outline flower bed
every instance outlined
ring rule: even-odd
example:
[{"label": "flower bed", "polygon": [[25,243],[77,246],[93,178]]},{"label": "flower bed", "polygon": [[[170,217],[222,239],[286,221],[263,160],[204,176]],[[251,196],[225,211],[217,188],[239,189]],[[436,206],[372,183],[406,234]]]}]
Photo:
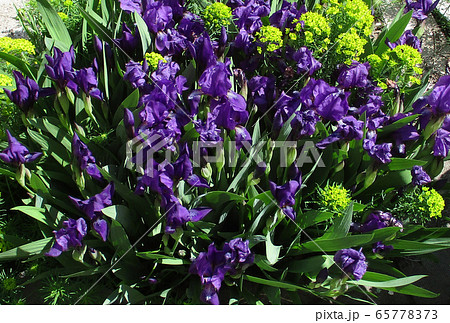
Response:
[{"label": "flower bed", "polygon": [[[12,303],[18,293],[10,278],[25,288],[45,280],[46,303],[165,304],[220,304],[301,303],[305,298],[376,303],[379,290],[430,298],[438,295],[413,284],[424,275],[405,276],[395,265],[398,258],[423,255],[450,247],[450,232],[442,215],[446,200],[437,191],[448,184],[432,181],[441,171],[450,147],[450,76],[444,76],[426,93],[428,75],[422,75],[421,23],[434,5],[428,1],[407,4],[377,38],[372,37],[372,2],[363,0],[290,2],[257,0],[220,2],[163,0],[156,1],[122,0],[87,1],[86,7],[76,6],[83,18],[80,37],[73,37],[64,24],[64,18],[45,0],[36,1],[47,36],[38,54],[38,65],[6,55],[0,56],[20,70],[14,74],[16,88],[5,88],[5,94],[22,115],[23,127],[10,130],[0,156],[4,176],[14,178],[28,196],[12,209],[36,220],[41,238],[7,239],[0,261],[30,260],[21,278],[5,273]],[[414,30],[405,30],[412,18],[419,22]]]}]

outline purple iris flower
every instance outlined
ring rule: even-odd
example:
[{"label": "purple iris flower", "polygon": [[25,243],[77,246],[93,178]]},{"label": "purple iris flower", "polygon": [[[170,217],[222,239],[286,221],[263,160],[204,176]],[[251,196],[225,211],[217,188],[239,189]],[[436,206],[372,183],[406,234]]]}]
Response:
[{"label": "purple iris flower", "polygon": [[85,170],[93,178],[97,180],[102,180],[103,177],[98,169],[96,165],[96,160],[87,146],[87,145],[82,142],[79,137],[75,132],[74,134],[72,144],[72,152],[74,156],[77,160],[79,166],[82,171]]},{"label": "purple iris flower", "polygon": [[156,36],[155,45],[159,52],[164,56],[175,56],[181,54],[187,47],[187,39],[176,30],[171,28],[164,31],[159,31]]},{"label": "purple iris flower", "polygon": [[363,134],[364,122],[357,120],[352,116],[348,116],[340,120],[338,127],[335,132],[334,132],[328,137],[316,144],[319,149],[325,149],[329,145],[334,142],[343,140],[347,141],[356,140],[362,140]]},{"label": "purple iris flower", "polygon": [[135,122],[133,113],[128,109],[126,107],[124,110],[124,120],[123,118],[124,125],[127,135],[128,138],[130,139],[134,138],[135,134]]},{"label": "purple iris flower", "polygon": [[181,227],[188,222],[195,222],[199,221],[213,210],[209,208],[199,208],[188,210],[178,202],[168,204],[166,207],[167,211],[166,220],[166,225],[165,232],[169,234],[175,233],[176,228]]},{"label": "purple iris flower", "polygon": [[248,111],[246,109],[246,104],[245,100],[241,95],[236,93],[232,91],[229,91],[226,96],[221,97],[219,100],[211,100],[211,106],[212,114],[215,119],[215,123],[219,126],[221,126],[229,130],[235,129],[237,125],[242,125],[246,123],[248,119],[249,115]]},{"label": "purple iris flower", "polygon": [[214,54],[213,46],[210,38],[207,32],[204,32],[197,38],[192,42],[188,42],[188,49],[191,55],[195,60],[197,64],[199,71],[203,71],[207,68],[216,64],[216,57]]},{"label": "purple iris flower", "polygon": [[391,213],[387,212],[379,211],[374,211],[369,215],[364,223],[360,224],[356,223],[352,223],[351,228],[351,232],[363,232],[361,233],[371,232],[377,229],[380,229],[388,227],[398,227],[403,229],[403,225],[400,221],[393,217]]},{"label": "purple iris flower", "polygon": [[391,152],[392,147],[392,143],[376,144],[377,136],[376,131],[369,131],[367,134],[367,139],[364,139],[363,144],[363,148],[368,152],[369,156],[373,158],[379,162],[385,164],[391,162],[392,153]]},{"label": "purple iris flower", "polygon": [[265,112],[267,110],[271,107],[276,96],[276,92],[275,79],[273,76],[265,77],[267,76],[254,76],[248,83],[248,87],[253,99],[254,104],[256,105],[261,112]]},{"label": "purple iris flower", "polygon": [[349,107],[347,100],[350,94],[349,92],[344,92],[344,91],[331,86],[324,81],[311,78],[307,85],[300,92],[299,96],[304,105],[308,108],[315,109],[320,116],[327,120],[336,121],[340,120],[347,114]]},{"label": "purple iris flower", "polygon": [[243,142],[246,142],[250,144],[251,146],[252,142],[252,138],[250,134],[246,128],[238,125],[235,129],[236,133],[236,139],[235,137],[236,143],[236,149],[239,150],[243,147]]},{"label": "purple iris flower", "polygon": [[219,300],[218,293],[228,271],[231,275],[242,271],[254,261],[254,256],[251,252],[249,246],[249,241],[244,241],[240,238],[236,238],[225,244],[223,250],[218,250],[213,243],[209,245],[207,252],[201,252],[192,263],[189,270],[191,274],[195,274],[200,277],[203,288],[200,298],[203,302],[215,305],[219,305]]},{"label": "purple iris flower", "polygon": [[241,28],[239,32],[236,36],[234,40],[233,45],[236,49],[240,49],[244,51],[245,54],[248,54],[253,53],[257,46],[255,44],[253,35],[243,28]]},{"label": "purple iris flower", "polygon": [[295,116],[291,123],[292,133],[292,139],[297,140],[304,136],[310,136],[314,134],[316,130],[316,124],[321,120],[317,114],[314,110],[308,110],[304,111],[295,111]]},{"label": "purple iris flower", "polygon": [[360,63],[354,60],[350,66],[344,65],[340,72],[338,79],[338,84],[344,88],[352,88],[354,87],[363,88],[367,86],[369,82],[368,78],[370,66],[368,62],[364,63]]},{"label": "purple iris flower", "polygon": [[179,180],[181,179],[186,181],[190,185],[194,187],[203,187],[208,188],[210,187],[205,179],[193,173],[193,166],[189,156],[189,153],[186,147],[180,155],[173,165],[174,173],[174,179]]},{"label": "purple iris flower", "polygon": [[54,53],[53,57],[46,55],[45,56],[48,62],[45,66],[46,71],[49,77],[55,81],[60,89],[64,89],[66,87],[73,91],[78,93],[78,88],[74,80],[76,75],[72,65],[75,61],[75,55],[74,50],[72,45],[68,52],[63,52],[57,48],[54,49]]},{"label": "purple iris flower", "polygon": [[147,25],[150,31],[156,34],[158,32],[166,29],[167,28],[172,28],[174,24],[172,8],[169,6],[165,5],[163,1],[159,1],[149,0],[146,7],[145,11],[143,14],[143,18]]},{"label": "purple iris flower", "polygon": [[416,19],[421,21],[426,19],[429,13],[435,9],[440,0],[436,0],[433,4],[433,0],[416,0],[418,1],[414,2],[411,0],[406,0],[406,6],[404,11],[405,13],[411,11],[409,10],[413,10],[413,14],[412,17]]},{"label": "purple iris flower", "polygon": [[424,170],[421,166],[414,166],[411,171],[412,179],[412,184],[415,186],[419,186],[427,184],[431,182],[431,178],[430,177]]},{"label": "purple iris flower", "polygon": [[17,105],[20,109],[20,110],[26,114],[32,109],[34,104],[39,98],[48,96],[54,94],[54,90],[50,88],[41,89],[36,82],[28,77],[24,78],[22,74],[17,71],[12,71],[15,79],[16,87],[17,87],[15,91],[11,91],[5,88],[4,91],[11,101]]},{"label": "purple iris flower", "polygon": [[17,167],[23,164],[32,162],[42,156],[42,153],[38,152],[32,153],[14,137],[11,134],[8,129],[6,131],[8,139],[8,147],[0,153],[0,159],[6,163],[12,164],[13,166]]},{"label": "purple iris flower", "polygon": [[140,14],[142,13],[142,0],[119,0],[120,4],[120,8],[128,13],[136,12]]},{"label": "purple iris flower", "polygon": [[382,253],[393,250],[394,249],[392,245],[386,245],[380,241],[377,242],[373,244],[373,250],[372,248],[373,253],[381,254]]},{"label": "purple iris flower", "polygon": [[76,72],[75,82],[84,93],[89,96],[102,100],[103,96],[101,92],[98,88],[98,83],[97,76],[93,68],[89,67],[90,68],[84,68]]},{"label": "purple iris flower", "polygon": [[122,26],[122,35],[120,38],[116,39],[115,38],[115,42],[120,49],[124,51],[127,55],[132,56],[134,56],[136,50],[140,43],[140,36],[139,36],[137,28],[135,30],[135,34],[134,36],[131,30],[126,24],[127,23],[123,23]]},{"label": "purple iris flower", "polygon": [[276,185],[273,181],[269,181],[270,187],[271,192],[278,204],[286,215],[293,220],[295,220],[296,214],[292,207],[295,205],[295,195],[298,191],[301,185],[301,178],[300,181],[292,180],[281,186]]},{"label": "purple iris flower", "polygon": [[400,45],[408,45],[416,49],[420,52],[422,52],[421,43],[420,39],[413,34],[411,30],[406,30],[395,43],[390,42],[388,38],[386,38],[385,42],[387,46],[391,49],[392,49]]},{"label": "purple iris flower", "polygon": [[199,16],[189,12],[186,12],[177,27],[177,30],[191,42],[193,42],[203,34],[205,30],[204,23],[202,19]]},{"label": "purple iris flower", "polygon": [[365,256],[362,252],[362,247],[359,251],[349,248],[351,249],[344,249],[340,250],[335,254],[334,259],[335,262],[346,274],[354,276],[355,280],[360,280],[364,275],[368,267]]},{"label": "purple iris flower", "polygon": [[250,33],[253,33],[260,29],[263,25],[261,18],[269,15],[270,11],[270,5],[268,1],[260,0],[251,0],[246,2],[243,6],[236,7],[233,11],[234,18],[236,19],[236,26],[240,29],[244,29]]},{"label": "purple iris flower", "polygon": [[431,107],[433,114],[439,116],[443,115],[447,115],[450,111],[450,75],[446,75],[441,77],[435,85],[433,90],[427,98],[427,102]]},{"label": "purple iris flower", "polygon": [[103,241],[107,241],[108,232],[108,228],[107,223],[102,217],[102,209],[112,205],[112,197],[114,193],[114,183],[112,182],[106,186],[102,192],[93,196],[87,200],[82,200],[69,196],[69,198],[74,205],[82,212],[89,217],[92,223],[94,230],[99,234]]},{"label": "purple iris flower", "polygon": [[450,131],[448,131],[444,129],[438,129],[435,136],[435,141],[433,149],[433,155],[437,157],[444,157],[444,158],[448,156],[450,149]]},{"label": "purple iris flower", "polygon": [[148,71],[149,73],[148,66],[148,65],[145,59],[143,63],[143,64],[130,60],[125,66],[126,70],[123,79],[131,83],[134,88],[140,88],[144,87],[148,80]]},{"label": "purple iris flower", "polygon": [[46,255],[53,257],[58,257],[62,252],[67,251],[71,248],[76,247],[80,247],[83,245],[82,242],[83,237],[87,235],[87,226],[85,221],[82,217],[77,220],[71,219],[63,222],[63,227],[57,231],[53,231],[55,236],[56,240],[54,244]]},{"label": "purple iris flower", "polygon": [[306,13],[306,8],[303,4],[299,9],[297,2],[289,2],[284,0],[281,9],[277,11],[270,16],[270,24],[280,29],[281,30],[285,30],[285,28],[289,28],[293,27],[293,21],[299,19],[303,13]]},{"label": "purple iris flower", "polygon": [[232,85],[230,79],[231,74],[230,67],[231,61],[227,59],[226,63],[217,62],[215,65],[212,65],[205,70],[200,77],[199,82],[202,92],[213,97],[221,97],[226,96]]},{"label": "purple iris flower", "polygon": [[301,74],[306,73],[310,76],[314,74],[315,71],[319,70],[322,66],[320,62],[315,59],[311,51],[306,47],[301,47],[300,49],[295,52],[292,56],[292,59],[296,62],[297,66],[297,73]]}]

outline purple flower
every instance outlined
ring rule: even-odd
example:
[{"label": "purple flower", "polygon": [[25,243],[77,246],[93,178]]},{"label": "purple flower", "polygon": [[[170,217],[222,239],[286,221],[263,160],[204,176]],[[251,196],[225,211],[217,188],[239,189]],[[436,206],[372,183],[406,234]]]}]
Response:
[{"label": "purple flower", "polygon": [[239,266],[243,266],[248,265],[253,263],[254,259],[254,255],[251,251],[249,247],[249,241],[247,240],[245,241],[240,238],[236,238],[225,244],[223,250],[227,252],[225,256],[227,259],[227,263],[229,263],[232,267],[236,268]]},{"label": "purple flower", "polygon": [[82,212],[89,217],[92,222],[94,230],[100,235],[104,242],[106,241],[108,233],[108,229],[106,221],[101,218],[102,214],[101,211],[105,208],[112,205],[112,197],[114,193],[114,183],[112,182],[105,187],[103,191],[97,194],[86,200],[82,200],[69,196],[69,198],[74,205]]},{"label": "purple flower", "polygon": [[191,55],[195,60],[197,64],[199,71],[203,71],[207,68],[211,66],[216,64],[216,57],[214,54],[213,46],[209,36],[207,32],[203,32],[201,36],[195,39],[195,41],[188,43],[188,49]]},{"label": "purple flower", "polygon": [[226,96],[232,85],[230,79],[231,74],[230,67],[230,62],[228,59],[226,63],[217,62],[215,65],[212,65],[205,70],[200,77],[199,82],[202,92],[213,97],[221,97]]},{"label": "purple flower", "polygon": [[120,4],[120,8],[128,13],[136,12],[140,14],[142,13],[142,0],[119,0]]},{"label": "purple flower", "polygon": [[352,249],[344,249],[340,250],[335,254],[334,259],[335,262],[346,274],[354,276],[355,280],[360,280],[364,275],[367,269],[367,265],[365,256],[362,252],[362,247],[359,251]]},{"label": "purple flower", "polygon": [[273,181],[269,181],[270,187],[271,192],[278,204],[286,215],[293,220],[295,220],[296,214],[292,207],[295,205],[295,195],[299,189],[301,185],[300,181],[292,180],[281,186],[277,186]]},{"label": "purple flower", "polygon": [[347,141],[356,140],[362,140],[363,134],[364,122],[357,120],[352,116],[348,116],[340,120],[338,127],[335,132],[334,132],[328,137],[316,144],[319,149],[325,149],[329,145],[334,142],[343,140]]},{"label": "purple flower", "polygon": [[155,45],[159,52],[164,56],[173,56],[181,54],[187,47],[187,42],[186,37],[180,34],[177,30],[173,29],[168,29],[164,31],[159,31],[156,36]]},{"label": "purple flower", "polygon": [[306,13],[306,8],[303,4],[298,10],[298,2],[289,2],[284,0],[281,9],[277,11],[270,16],[270,24],[280,29],[281,30],[285,30],[285,28],[289,28],[293,27],[293,21],[299,19],[303,13]]},{"label": "purple flower", "polygon": [[254,76],[248,83],[248,87],[253,98],[253,102],[258,108],[262,112],[264,112],[270,108],[276,96],[275,78],[272,76],[268,77],[264,76]]},{"label": "purple flower", "polygon": [[131,30],[126,24],[127,23],[123,23],[122,26],[122,35],[120,38],[116,39],[115,38],[115,42],[120,49],[130,56],[134,56],[135,53],[137,48],[140,43],[140,41],[138,31],[136,27],[136,31],[134,36]]},{"label": "purple flower", "polygon": [[419,0],[415,2],[412,2],[412,0],[406,0],[406,6],[404,11],[405,13],[411,11],[409,10],[414,10],[412,17],[418,20],[424,20],[426,19],[428,14],[435,9],[440,0],[436,0],[433,4],[433,0]]},{"label": "purple flower", "polygon": [[209,208],[200,208],[188,210],[178,202],[168,204],[166,207],[167,216],[166,214],[166,225],[165,232],[169,234],[175,233],[176,228],[181,227],[188,222],[195,222],[199,221],[205,217],[209,213],[213,210]]},{"label": "purple flower", "polygon": [[433,91],[430,94],[427,99],[427,102],[431,107],[433,114],[438,116],[445,115],[450,113],[450,75],[445,75],[440,78],[434,87]]},{"label": "purple flower", "polygon": [[134,138],[135,134],[135,125],[134,127],[135,122],[133,113],[128,109],[126,107],[124,110],[124,125],[127,135],[128,138],[130,139]]},{"label": "purple flower", "polygon": [[233,10],[233,14],[236,19],[236,26],[240,29],[244,29],[251,33],[255,32],[261,28],[263,24],[261,18],[269,15],[270,11],[270,5],[268,1],[260,0],[252,0],[247,2],[243,5],[238,7]]},{"label": "purple flower", "polygon": [[75,78],[75,82],[81,89],[86,95],[102,100],[103,98],[101,91],[98,88],[98,82],[96,74],[93,68],[89,67],[90,68],[83,68],[77,72]]},{"label": "purple flower", "polygon": [[6,130],[7,135],[8,139],[8,147],[0,153],[0,159],[6,163],[12,164],[13,166],[17,167],[23,164],[32,162],[42,156],[42,153],[38,152],[32,153],[14,137],[10,134],[9,130]]},{"label": "purple flower", "polygon": [[252,138],[250,134],[246,128],[242,126],[236,126],[235,130],[236,132],[236,139],[235,137],[236,143],[236,149],[239,150],[243,147],[243,142],[247,142],[251,147],[252,142]]},{"label": "purple flower", "polygon": [[301,74],[306,73],[310,76],[314,74],[315,71],[319,70],[322,66],[320,62],[315,59],[311,51],[306,47],[301,47],[300,49],[295,52],[292,56],[293,60],[297,63],[297,73]]},{"label": "purple flower", "polygon": [[379,211],[373,211],[367,218],[365,222],[361,224],[353,223],[352,222],[351,231],[356,232],[360,232],[364,233],[367,232],[371,232],[374,230],[389,227],[399,227],[403,230],[403,225],[400,221],[393,217],[391,213],[387,212]]},{"label": "purple flower", "polygon": [[62,222],[64,227],[57,231],[53,231],[55,236],[56,240],[54,244],[46,255],[53,257],[58,257],[62,252],[67,251],[71,248],[76,247],[80,247],[83,245],[82,242],[83,237],[87,235],[87,226],[85,221],[82,217],[77,220],[71,219]]},{"label": "purple flower", "polygon": [[144,87],[147,82],[148,78],[148,71],[149,73],[147,62],[144,60],[143,64],[129,60],[131,61],[126,64],[126,70],[123,78],[129,82],[131,83],[134,88],[140,88]]},{"label": "purple flower", "polygon": [[377,253],[378,254],[393,250],[394,249],[392,245],[386,245],[384,244],[380,241],[377,242],[373,244],[373,250],[372,248],[373,253]]},{"label": "purple flower", "polygon": [[421,166],[414,166],[411,171],[412,178],[412,182],[413,186],[419,186],[424,185],[431,182],[431,179],[429,175],[425,172]]},{"label": "purple flower", "polygon": [[202,20],[199,16],[189,12],[186,12],[177,27],[177,30],[191,42],[197,39],[202,35],[205,30],[204,24]]},{"label": "purple flower", "polygon": [[304,136],[310,136],[314,134],[316,129],[316,123],[321,120],[314,110],[308,110],[304,111],[303,110],[295,112],[295,116],[291,123],[292,131],[292,139],[297,140]]},{"label": "purple flower", "polygon": [[75,132],[74,134],[72,144],[72,152],[74,156],[77,160],[79,166],[82,171],[85,170],[93,178],[97,180],[102,180],[103,177],[97,167],[95,158],[92,154],[87,145],[82,142],[79,137]]},{"label": "purple flower", "polygon": [[211,100],[211,106],[212,114],[215,119],[215,123],[219,126],[221,126],[229,130],[235,129],[237,125],[242,125],[246,123],[248,119],[249,115],[248,111],[246,109],[246,104],[245,100],[241,95],[236,93],[232,91],[229,91],[226,96],[221,97],[219,100]]},{"label": "purple flower", "polygon": [[78,93],[78,88],[74,80],[75,76],[75,72],[72,65],[75,61],[75,55],[74,50],[72,45],[69,52],[63,52],[57,48],[54,49],[54,53],[53,57],[46,55],[45,56],[48,62],[45,66],[46,71],[49,77],[55,81],[60,89],[64,89],[66,87]]},{"label": "purple flower", "polygon": [[165,5],[163,1],[158,1],[150,0],[147,4],[146,9],[143,15],[143,18],[147,25],[150,31],[156,34],[157,32],[165,30],[167,28],[172,28],[174,24],[172,8],[169,6]]},{"label": "purple flower", "polygon": [[391,43],[387,37],[385,41],[385,42],[387,46],[391,49],[392,49],[400,45],[408,45],[416,49],[420,52],[422,52],[421,43],[420,39],[413,34],[411,30],[406,30],[395,43]]},{"label": "purple flower", "polygon": [[350,66],[344,65],[339,74],[338,81],[339,85],[345,88],[351,88],[356,87],[363,88],[367,86],[369,82],[368,79],[370,66],[368,62],[364,63],[360,63],[354,60]]},{"label": "purple flower", "polygon": [[390,158],[392,157],[391,151],[392,147],[392,143],[376,144],[377,135],[375,131],[369,131],[367,134],[367,139],[364,139],[363,143],[363,147],[365,151],[369,154],[369,156],[373,158],[379,162],[384,164],[392,162]]},{"label": "purple flower", "polygon": [[438,129],[435,136],[435,141],[433,149],[433,155],[437,157],[444,157],[444,158],[448,156],[450,149],[450,131],[448,131],[444,129]]}]

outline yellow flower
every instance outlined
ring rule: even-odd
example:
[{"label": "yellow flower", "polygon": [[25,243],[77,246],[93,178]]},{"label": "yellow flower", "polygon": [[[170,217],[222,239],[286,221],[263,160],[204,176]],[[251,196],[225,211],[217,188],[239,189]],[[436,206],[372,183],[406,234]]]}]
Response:
[{"label": "yellow flower", "polygon": [[206,27],[215,30],[219,30],[223,26],[227,27],[231,22],[232,12],[231,8],[224,4],[220,2],[215,2],[204,9],[203,17]]},{"label": "yellow flower", "polygon": [[145,56],[146,61],[147,61],[150,68],[153,71],[157,70],[158,66],[160,61],[165,62],[167,62],[161,54],[153,52],[149,53],[146,53]]},{"label": "yellow flower", "polygon": [[331,185],[328,184],[324,189],[319,189],[319,202],[321,206],[330,211],[335,212],[343,212],[347,208],[351,201],[350,195],[350,191],[346,189],[340,185],[335,184]]},{"label": "yellow flower", "polygon": [[[257,41],[266,45],[267,51],[272,52],[282,47],[283,45],[283,35],[280,29],[277,28],[272,26],[264,26],[262,27],[261,27],[260,31],[256,33],[256,39]],[[258,50],[261,54],[262,50],[261,46],[258,46],[257,50]]]}]

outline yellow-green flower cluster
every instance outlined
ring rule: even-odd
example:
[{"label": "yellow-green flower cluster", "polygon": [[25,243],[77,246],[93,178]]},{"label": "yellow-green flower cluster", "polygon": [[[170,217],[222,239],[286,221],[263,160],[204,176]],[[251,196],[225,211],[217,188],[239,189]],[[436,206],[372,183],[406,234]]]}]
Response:
[{"label": "yellow-green flower cluster", "polygon": [[67,1],[64,1],[64,6],[67,7],[71,7],[73,5],[73,1],[69,0],[65,0]]},{"label": "yellow-green flower cluster", "polygon": [[145,54],[145,58],[148,64],[150,69],[153,71],[157,70],[158,66],[160,61],[167,62],[161,54],[154,52],[150,52],[152,53],[147,53]]},{"label": "yellow-green flower cluster", "polygon": [[419,207],[419,209],[428,213],[430,218],[437,217],[441,217],[445,206],[445,202],[442,196],[434,189],[427,187],[422,187],[422,192],[418,197],[418,201],[423,205]]},{"label": "yellow-green flower cluster", "polygon": [[[256,33],[256,40],[260,43],[264,44],[265,48],[268,52],[272,52],[282,47],[283,45],[283,35],[281,30],[275,27],[271,26],[262,26],[260,31]],[[260,54],[262,53],[262,47],[258,45],[257,49]]]},{"label": "yellow-green flower cluster", "polygon": [[319,189],[319,204],[324,208],[328,210],[333,212],[337,212],[341,213],[348,207],[351,201],[350,191],[346,189],[340,185],[335,184],[331,185],[328,184],[324,189]]},{"label": "yellow-green flower cluster", "polygon": [[35,46],[29,41],[25,39],[13,39],[9,37],[0,37],[0,51],[2,51],[11,54],[17,54],[24,53],[35,54]]},{"label": "yellow-green flower cluster", "polygon": [[13,79],[10,77],[6,75],[2,74],[0,74],[0,94],[4,93],[3,87],[12,86],[13,84]]},{"label": "yellow-green flower cluster", "polygon": [[371,13],[371,11],[367,5],[363,0],[349,0],[345,1],[333,0],[325,1],[326,5],[326,14],[334,25],[334,29],[339,33],[345,32],[350,26],[356,29],[358,33],[367,36],[371,35],[374,18]]},{"label": "yellow-green flower cluster", "polygon": [[323,40],[329,37],[331,32],[330,26],[326,18],[322,15],[318,13],[314,12],[309,12],[302,14],[299,20],[304,22],[303,29],[300,23],[296,25],[296,31],[300,31],[300,28],[304,30],[307,43],[311,43],[315,40]]},{"label": "yellow-green flower cluster", "polygon": [[68,16],[66,13],[62,12],[59,12],[57,13],[59,17],[60,17],[63,22],[67,21],[69,17]]},{"label": "yellow-green flower cluster", "polygon": [[218,31],[223,26],[227,27],[231,22],[232,12],[231,8],[224,4],[220,2],[215,2],[205,8],[203,15],[203,20],[204,18],[205,25],[208,29],[212,29],[214,31]]},{"label": "yellow-green flower cluster", "polygon": [[420,52],[416,49],[408,45],[399,45],[393,49],[389,50],[386,54],[389,60],[388,64],[392,66],[399,65],[409,70],[413,70],[416,74],[422,74],[422,68],[418,67],[423,63],[422,58]]},{"label": "yellow-green flower cluster", "polygon": [[360,56],[360,55],[364,53],[364,47],[368,41],[365,39],[360,37],[357,32],[355,28],[351,28],[348,32],[340,34],[338,37],[336,48],[336,53],[341,56],[346,64],[351,64],[351,61],[354,60],[358,61]]}]

